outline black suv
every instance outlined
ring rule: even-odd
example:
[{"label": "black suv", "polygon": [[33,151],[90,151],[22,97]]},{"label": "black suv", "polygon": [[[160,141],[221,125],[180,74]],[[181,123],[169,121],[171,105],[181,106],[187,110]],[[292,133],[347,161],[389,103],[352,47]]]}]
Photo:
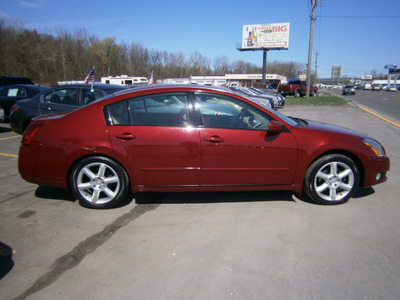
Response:
[{"label": "black suv", "polygon": [[25,77],[19,76],[0,76],[0,87],[2,86],[16,84],[34,84],[30,79]]}]

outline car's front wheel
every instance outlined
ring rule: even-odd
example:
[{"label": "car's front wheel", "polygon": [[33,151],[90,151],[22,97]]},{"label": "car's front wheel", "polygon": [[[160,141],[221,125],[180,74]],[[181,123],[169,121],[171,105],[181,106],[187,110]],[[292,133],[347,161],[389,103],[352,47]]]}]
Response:
[{"label": "car's front wheel", "polygon": [[347,202],[352,195],[354,194],[358,187],[360,179],[359,171],[357,166],[352,159],[344,155],[338,154],[330,154],[320,158],[310,165],[305,175],[305,192],[314,202],[321,204],[341,204]]},{"label": "car's front wheel", "polygon": [[111,208],[117,206],[124,198],[128,191],[129,180],[125,170],[116,162],[108,158],[100,156],[94,156],[85,158],[76,164],[73,169],[70,176],[70,186],[74,195],[79,201],[81,205],[91,208]]}]

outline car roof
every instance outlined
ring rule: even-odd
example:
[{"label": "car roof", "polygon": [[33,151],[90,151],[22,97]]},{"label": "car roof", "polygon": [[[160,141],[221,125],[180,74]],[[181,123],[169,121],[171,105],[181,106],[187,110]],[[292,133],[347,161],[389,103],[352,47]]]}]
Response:
[{"label": "car roof", "polygon": [[20,87],[28,89],[37,90],[44,88],[50,88],[47,86],[31,84],[10,84],[12,85],[6,85],[1,87],[4,88],[13,88]]},{"label": "car roof", "polygon": [[122,94],[135,91],[147,91],[163,89],[172,89],[170,90],[178,89],[193,90],[197,90],[201,89],[202,90],[217,91],[221,91],[230,93],[234,94],[228,88],[221,86],[212,86],[193,84],[153,84],[151,85],[135,87],[132,88],[128,91],[124,91],[118,92],[118,94]]},{"label": "car roof", "polygon": [[[110,88],[116,88],[120,87],[121,89],[128,88],[130,87],[112,84],[108,84],[96,83],[92,86],[95,88],[105,89]],[[91,87],[92,85],[90,84],[79,83],[75,83],[73,84],[68,84],[54,85],[50,87]]]},{"label": "car roof", "polygon": [[29,78],[21,76],[0,76],[0,85],[20,84],[34,84]]}]

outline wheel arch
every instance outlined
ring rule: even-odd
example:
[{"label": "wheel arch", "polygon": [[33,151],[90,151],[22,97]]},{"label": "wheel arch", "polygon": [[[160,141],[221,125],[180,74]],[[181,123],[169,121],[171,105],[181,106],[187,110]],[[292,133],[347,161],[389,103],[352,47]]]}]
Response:
[{"label": "wheel arch", "polygon": [[73,162],[69,167],[66,177],[67,189],[71,192],[71,188],[70,177],[72,173],[72,172],[77,164],[84,159],[91,157],[103,157],[111,160],[120,165],[126,173],[128,180],[128,186],[131,191],[132,187],[132,180],[130,174],[127,169],[120,161],[109,155],[102,153],[92,153],[85,155],[81,156],[74,161]]},{"label": "wheel arch", "polygon": [[[314,158],[314,159],[310,161],[306,169],[306,170],[317,160],[324,156],[334,154],[340,154],[348,157],[353,160],[357,167],[359,172],[360,178],[359,186],[363,186],[365,176],[365,172],[364,167],[362,162],[357,155],[350,151],[342,149],[334,149],[321,153],[315,157]],[[304,184],[305,178],[303,175],[303,187],[304,189]]]}]

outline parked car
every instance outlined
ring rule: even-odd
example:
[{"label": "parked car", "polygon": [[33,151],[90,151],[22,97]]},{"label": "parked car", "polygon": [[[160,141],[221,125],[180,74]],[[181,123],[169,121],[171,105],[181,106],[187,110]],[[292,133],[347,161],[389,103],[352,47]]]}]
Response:
[{"label": "parked car", "polygon": [[382,85],[378,84],[372,84],[371,88],[373,92],[374,91],[380,91],[382,89]]},{"label": "parked car", "polygon": [[4,110],[1,105],[1,102],[0,104],[0,123],[3,122],[4,122],[5,118]]},{"label": "parked car", "polygon": [[21,76],[0,76],[0,87],[3,86],[7,85],[20,84],[34,84],[29,78]]},{"label": "parked car", "polygon": [[270,97],[266,96],[258,95],[253,92],[251,92],[244,88],[233,87],[229,87],[231,90],[242,95],[246,97],[263,99],[268,102],[273,109],[277,108],[279,106],[279,102],[278,98],[274,97]]},{"label": "parked car", "polygon": [[263,96],[263,95],[275,97],[278,101],[278,106],[279,108],[283,108],[284,107],[286,102],[286,98],[283,95],[279,94],[275,94],[275,93],[268,90],[267,91],[263,91],[259,89],[252,87],[248,88],[248,89],[257,95]]},{"label": "parked car", "polygon": [[94,84],[92,91],[90,85],[78,84],[72,84],[70,85],[63,85],[55,86],[32,98],[16,102],[11,108],[10,125],[13,130],[18,134],[22,134],[28,125],[32,118],[41,115],[58,112],[67,112],[75,110],[95,100],[118,91],[129,88],[124,86],[107,84]]},{"label": "parked car", "polygon": [[0,101],[4,110],[6,119],[10,116],[10,111],[12,106],[19,100],[30,98],[50,88],[46,86],[42,86],[31,84],[14,84],[12,85],[6,85],[0,87]]},{"label": "parked car", "polygon": [[354,95],[356,94],[356,90],[354,86],[352,86],[346,85],[348,86],[343,86],[342,90],[342,94],[344,95],[351,94],[349,95]]},{"label": "parked car", "polygon": [[94,102],[70,113],[41,116],[33,119],[24,133],[19,151],[19,171],[23,179],[36,184],[57,186],[70,190],[83,206],[95,208],[109,208],[118,205],[126,196],[129,190],[134,192],[163,191],[233,191],[256,190],[290,190],[300,194],[304,191],[311,199],[320,204],[338,204],[346,202],[355,192],[359,186],[369,186],[385,182],[390,163],[383,147],[374,139],[347,129],[286,116],[264,106],[265,101],[257,103],[226,89],[196,85],[152,85],[123,91]]}]

